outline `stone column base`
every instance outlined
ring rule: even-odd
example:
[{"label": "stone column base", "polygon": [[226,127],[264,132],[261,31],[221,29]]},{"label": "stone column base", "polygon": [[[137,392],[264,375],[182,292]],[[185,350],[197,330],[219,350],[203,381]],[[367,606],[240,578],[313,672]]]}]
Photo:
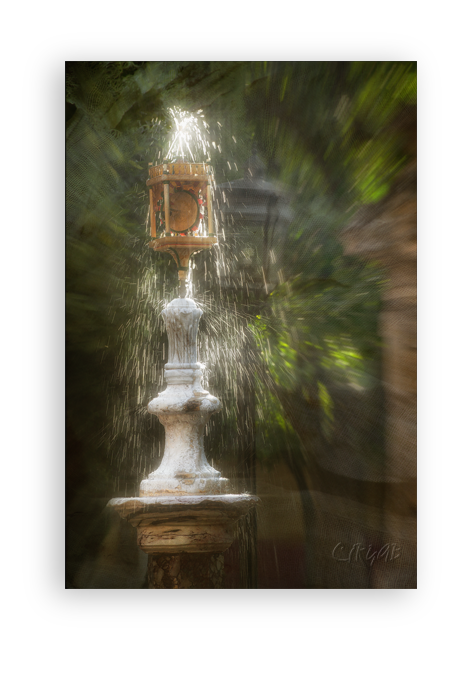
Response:
[{"label": "stone column base", "polygon": [[179,554],[161,554],[149,555],[148,562],[148,589],[221,589],[223,578],[224,559],[223,554],[215,553],[181,553]]}]

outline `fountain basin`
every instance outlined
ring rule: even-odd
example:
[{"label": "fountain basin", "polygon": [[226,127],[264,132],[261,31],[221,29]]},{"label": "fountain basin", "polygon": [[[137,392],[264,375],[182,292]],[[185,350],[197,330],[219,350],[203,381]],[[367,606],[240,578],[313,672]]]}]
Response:
[{"label": "fountain basin", "polygon": [[170,554],[186,553],[223,552],[233,543],[233,527],[239,518],[245,515],[260,502],[258,497],[246,494],[226,494],[224,495],[163,495],[155,497],[115,498],[109,501],[108,506],[113,507],[121,516],[137,528],[137,541],[140,548],[147,554],[165,553]]}]

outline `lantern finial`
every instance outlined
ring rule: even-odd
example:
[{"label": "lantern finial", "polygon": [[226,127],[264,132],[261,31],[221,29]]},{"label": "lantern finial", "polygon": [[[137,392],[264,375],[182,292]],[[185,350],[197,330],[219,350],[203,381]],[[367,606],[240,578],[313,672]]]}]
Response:
[{"label": "lantern finial", "polygon": [[152,241],[148,245],[156,251],[164,251],[171,254],[177,264],[180,287],[180,297],[186,297],[186,283],[190,259],[193,254],[211,247],[218,242],[214,234],[211,187],[212,178],[210,168],[206,163],[172,162],[149,167],[149,178],[146,183],[149,188]]}]

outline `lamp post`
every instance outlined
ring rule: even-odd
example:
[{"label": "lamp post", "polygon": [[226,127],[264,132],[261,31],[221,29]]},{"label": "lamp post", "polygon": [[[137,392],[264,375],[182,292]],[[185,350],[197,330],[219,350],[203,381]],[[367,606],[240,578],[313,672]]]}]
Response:
[{"label": "lamp post", "polygon": [[[250,315],[261,314],[267,296],[278,283],[273,248],[283,243],[293,216],[289,203],[288,193],[281,186],[265,178],[265,166],[254,146],[251,157],[247,160],[244,177],[217,185],[221,195],[225,193],[225,201],[221,201],[218,207],[223,217],[228,243],[236,256],[227,278],[221,281],[221,287],[238,296]],[[238,430],[245,435],[240,439],[236,467],[243,486],[256,494],[256,395],[255,378],[258,374],[258,353],[252,335],[246,332],[242,353],[247,369],[237,391]],[[250,586],[257,587],[257,521],[255,512],[251,512],[244,521],[248,546],[246,571]]]},{"label": "lamp post", "polygon": [[192,299],[185,296],[189,262],[192,255],[217,243],[213,227],[211,180],[210,168],[204,164],[171,163],[150,167],[148,180],[151,221],[151,248],[171,254],[177,265],[181,296],[171,301],[163,311],[169,342],[168,362],[165,366],[166,389],[148,404],[148,411],[157,416],[165,428],[165,449],[161,465],[140,483],[139,497],[113,499],[109,503],[121,516],[137,528],[138,546],[149,555],[148,572],[148,588],[215,588],[221,586],[224,562],[222,554],[233,542],[232,527],[240,517],[247,514],[260,501],[252,494],[229,494],[229,481],[208,463],[204,450],[204,429],[211,416],[221,409],[220,401],[201,386],[203,365],[198,362],[196,342],[201,311]]}]

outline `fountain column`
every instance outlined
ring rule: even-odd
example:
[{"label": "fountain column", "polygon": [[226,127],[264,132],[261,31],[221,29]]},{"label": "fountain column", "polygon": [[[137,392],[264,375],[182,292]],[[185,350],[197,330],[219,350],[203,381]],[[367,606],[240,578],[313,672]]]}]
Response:
[{"label": "fountain column", "polygon": [[157,416],[165,428],[165,450],[160,467],[140,483],[139,498],[115,498],[108,503],[137,528],[138,546],[149,555],[148,572],[148,584],[150,589],[219,588],[222,583],[224,562],[223,553],[233,542],[232,528],[236,521],[258,503],[258,497],[245,494],[229,494],[229,481],[208,463],[203,446],[204,428],[213,413],[221,409],[220,401],[202,388],[201,381],[203,365],[197,362],[196,341],[201,311],[191,298],[178,298],[170,302],[163,312],[169,340],[169,361],[165,366],[166,389],[148,404],[148,411]]},{"label": "fountain column", "polygon": [[203,441],[204,429],[211,415],[221,409],[220,401],[202,388],[201,381],[203,365],[197,362],[196,340],[199,322],[202,312],[190,298],[176,298],[162,312],[165,319],[169,345],[169,362],[164,366],[167,389],[148,404],[149,413],[156,414],[165,428],[166,435],[164,456],[160,467],[140,484],[140,497],[168,494],[180,495],[187,494],[221,494],[227,492],[228,481],[220,477],[220,473],[209,465],[204,452]]}]

